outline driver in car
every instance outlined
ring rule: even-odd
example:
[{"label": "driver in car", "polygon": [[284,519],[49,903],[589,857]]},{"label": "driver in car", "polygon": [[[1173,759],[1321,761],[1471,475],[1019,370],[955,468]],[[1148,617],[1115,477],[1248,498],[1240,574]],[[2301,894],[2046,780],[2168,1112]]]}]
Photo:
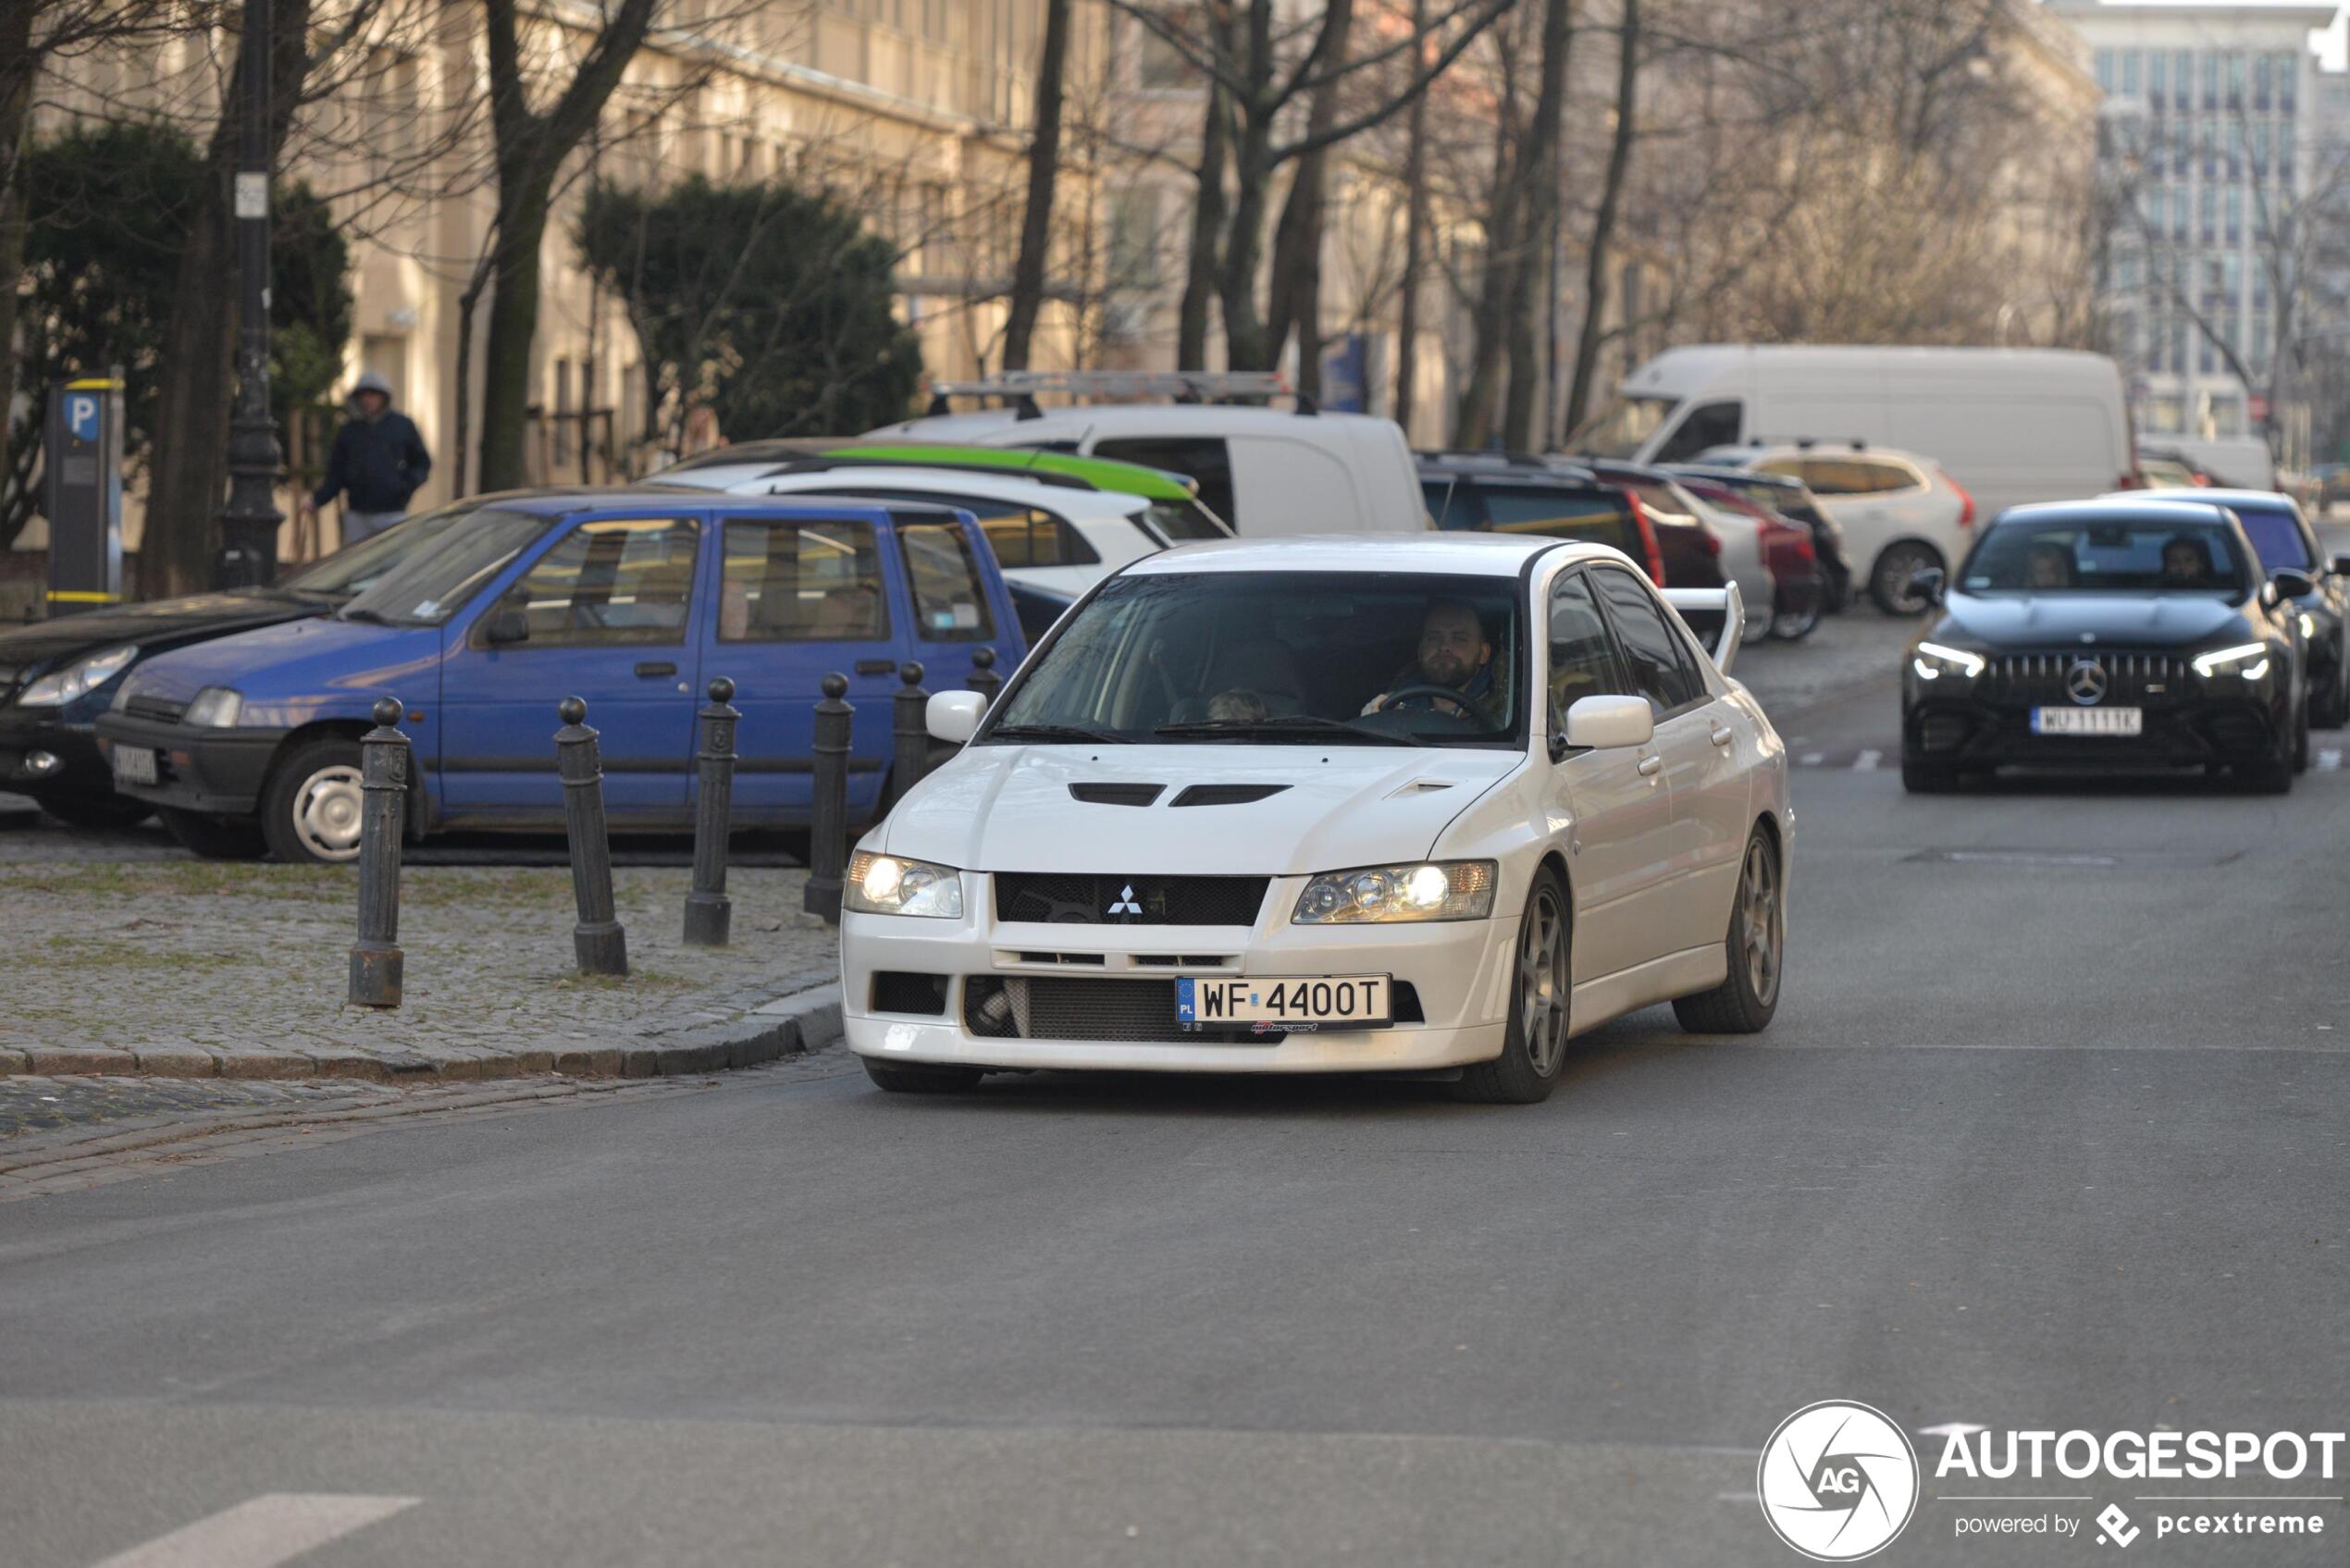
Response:
[{"label": "driver in car", "polygon": [[2162,579],[2166,586],[2207,586],[2211,575],[2209,560],[2200,540],[2185,536],[2178,536],[2166,542],[2162,549]]},{"label": "driver in car", "polygon": [[1387,710],[1448,711],[1489,726],[1493,722],[1490,705],[1496,692],[1491,665],[1493,649],[1477,609],[1460,600],[1440,600],[1430,605],[1423,619],[1416,663],[1390,683],[1387,690],[1371,699],[1361,711],[1367,715]]}]

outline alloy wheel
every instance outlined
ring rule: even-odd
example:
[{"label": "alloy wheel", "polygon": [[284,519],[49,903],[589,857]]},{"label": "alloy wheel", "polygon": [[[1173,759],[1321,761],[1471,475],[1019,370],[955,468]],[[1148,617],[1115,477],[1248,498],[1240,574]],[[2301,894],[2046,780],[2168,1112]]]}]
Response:
[{"label": "alloy wheel", "polygon": [[1750,989],[1756,1002],[1766,1007],[1773,1004],[1779,981],[1784,935],[1784,912],[1778,896],[1776,871],[1767,845],[1759,836],[1749,845],[1740,880],[1738,907],[1738,939],[1740,957],[1746,966]]},{"label": "alloy wheel", "polygon": [[1528,1061],[1538,1077],[1548,1078],[1555,1071],[1564,1053],[1567,1030],[1569,990],[1565,912],[1555,890],[1546,886],[1539,890],[1523,926],[1519,953],[1519,1019]]}]

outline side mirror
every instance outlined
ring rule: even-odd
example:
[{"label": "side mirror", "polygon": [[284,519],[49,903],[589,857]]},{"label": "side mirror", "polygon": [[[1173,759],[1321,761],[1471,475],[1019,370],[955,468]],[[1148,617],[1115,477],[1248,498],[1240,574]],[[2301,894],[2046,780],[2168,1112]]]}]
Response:
[{"label": "side mirror", "polygon": [[1940,567],[1929,567],[1915,572],[1909,582],[1909,590],[1930,605],[1942,603],[1946,583],[1946,574]]},{"label": "side mirror", "polygon": [[2280,569],[2271,575],[2271,581],[2280,596],[2284,599],[2297,599],[2315,592],[2316,583],[2307,573],[2293,569]]},{"label": "side mirror", "polygon": [[495,647],[516,645],[529,641],[530,633],[526,617],[521,609],[502,608],[493,611],[484,629],[484,640],[489,646]]},{"label": "side mirror", "polygon": [[2341,552],[2332,556],[2330,562],[2330,570],[2336,574],[2350,575],[2350,552]]},{"label": "side mirror", "polygon": [[986,709],[986,699],[981,694],[968,691],[949,690],[934,693],[928,699],[925,714],[926,728],[931,736],[940,741],[957,745],[966,743],[975,732]]},{"label": "side mirror", "polygon": [[1637,696],[1610,695],[1580,698],[1566,710],[1565,737],[1567,747],[1609,749],[1648,745],[1654,734],[1654,716],[1647,699]]}]

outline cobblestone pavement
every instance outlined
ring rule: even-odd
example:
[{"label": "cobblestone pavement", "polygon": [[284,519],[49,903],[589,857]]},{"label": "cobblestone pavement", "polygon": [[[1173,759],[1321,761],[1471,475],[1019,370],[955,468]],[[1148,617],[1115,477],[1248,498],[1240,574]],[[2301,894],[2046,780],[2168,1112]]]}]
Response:
[{"label": "cobblestone pavement", "polygon": [[615,873],[616,905],[627,931],[632,972],[624,979],[583,978],[573,968],[570,873],[555,868],[412,867],[403,871],[401,941],[406,954],[404,1006],[390,1012],[346,1006],[347,952],[355,930],[356,883],[352,869],[149,859],[59,858],[50,832],[0,833],[0,910],[5,910],[13,959],[0,973],[0,1073],[134,1073],[204,1078],[482,1078],[551,1071],[637,1077],[742,1065],[798,1048],[797,1021],[759,1008],[835,978],[833,933],[801,923],[801,870],[750,867],[731,873],[734,945],[724,949],[685,949],[678,932],[690,874],[685,868],[625,867]]}]

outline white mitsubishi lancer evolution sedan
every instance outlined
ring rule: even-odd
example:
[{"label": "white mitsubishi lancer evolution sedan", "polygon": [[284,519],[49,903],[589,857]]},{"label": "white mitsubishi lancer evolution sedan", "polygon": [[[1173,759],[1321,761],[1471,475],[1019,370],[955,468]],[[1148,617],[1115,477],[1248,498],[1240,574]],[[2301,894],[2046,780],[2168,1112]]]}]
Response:
[{"label": "white mitsubishi lancer evolution sedan", "polygon": [[[1218,542],[1172,549],[1109,576],[1058,623],[985,713],[977,694],[944,691],[929,699],[932,734],[964,745],[872,829],[849,859],[840,930],[847,1037],[876,1083],[892,1092],[964,1090],[990,1070],[1095,1068],[1222,1072],[1455,1072],[1468,1098],[1525,1104],[1548,1096],[1574,1034],[1664,999],[1693,1032],[1755,1032],[1771,1021],[1782,984],[1790,813],[1783,744],[1754,698],[1722,672],[1738,648],[1736,590],[1660,592],[1617,550],[1565,540],[1466,535]],[[1711,655],[1676,609],[1724,626]]]}]

